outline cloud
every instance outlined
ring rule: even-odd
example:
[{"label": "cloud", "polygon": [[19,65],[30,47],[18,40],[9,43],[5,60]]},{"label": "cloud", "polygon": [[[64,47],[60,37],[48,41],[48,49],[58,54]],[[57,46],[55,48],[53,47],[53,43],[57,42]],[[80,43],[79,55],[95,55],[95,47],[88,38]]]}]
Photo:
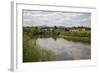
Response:
[{"label": "cloud", "polygon": [[91,23],[91,14],[89,13],[83,13],[69,12],[60,12],[46,11],[37,11],[27,10],[23,10],[23,26],[43,26],[41,25],[50,26],[63,26],[67,27],[80,26],[90,27]]}]

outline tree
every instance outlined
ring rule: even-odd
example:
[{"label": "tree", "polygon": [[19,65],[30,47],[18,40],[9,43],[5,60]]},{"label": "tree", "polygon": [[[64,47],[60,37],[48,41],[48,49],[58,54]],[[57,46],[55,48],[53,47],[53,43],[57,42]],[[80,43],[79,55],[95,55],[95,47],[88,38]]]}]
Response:
[{"label": "tree", "polygon": [[55,27],[54,25],[54,29],[57,29],[56,25]]}]

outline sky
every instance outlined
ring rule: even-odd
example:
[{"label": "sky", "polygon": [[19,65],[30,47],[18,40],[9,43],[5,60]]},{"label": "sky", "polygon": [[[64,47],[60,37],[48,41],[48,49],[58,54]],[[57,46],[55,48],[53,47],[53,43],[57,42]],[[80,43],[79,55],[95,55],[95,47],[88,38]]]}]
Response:
[{"label": "sky", "polygon": [[23,26],[49,26],[47,27],[51,26],[49,27],[57,26],[72,27],[80,27],[78,26],[82,27],[81,26],[87,27],[91,27],[91,13],[85,13],[71,12],[63,12],[59,11],[61,12],[49,11],[41,11],[27,10],[23,10]]}]

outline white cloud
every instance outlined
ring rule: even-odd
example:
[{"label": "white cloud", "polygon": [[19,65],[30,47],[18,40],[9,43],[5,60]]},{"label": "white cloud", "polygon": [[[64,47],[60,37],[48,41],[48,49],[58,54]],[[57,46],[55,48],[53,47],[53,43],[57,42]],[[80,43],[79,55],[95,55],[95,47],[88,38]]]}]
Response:
[{"label": "white cloud", "polygon": [[24,10],[23,13],[23,26],[40,26],[44,25],[49,26],[56,26],[54,25],[59,26],[71,27],[74,26],[83,26],[90,27],[91,22],[91,18],[90,13],[81,13],[67,12],[59,12],[45,11],[29,11],[31,10],[27,11],[29,10]]}]

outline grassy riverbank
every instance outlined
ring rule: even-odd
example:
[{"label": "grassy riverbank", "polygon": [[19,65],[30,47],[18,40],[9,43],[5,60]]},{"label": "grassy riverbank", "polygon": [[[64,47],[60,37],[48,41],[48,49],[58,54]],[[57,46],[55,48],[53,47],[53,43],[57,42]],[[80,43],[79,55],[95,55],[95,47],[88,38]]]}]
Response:
[{"label": "grassy riverbank", "polygon": [[[55,55],[57,54],[53,51],[47,48],[42,48],[38,46],[34,43],[35,44],[31,44],[31,47],[29,43],[31,39],[30,40],[30,36],[29,38],[28,36],[24,34],[23,39],[23,62],[35,62],[44,61],[48,61],[55,60]],[[33,39],[32,38],[32,40],[33,40]],[[35,42],[35,39],[34,40]]]}]

